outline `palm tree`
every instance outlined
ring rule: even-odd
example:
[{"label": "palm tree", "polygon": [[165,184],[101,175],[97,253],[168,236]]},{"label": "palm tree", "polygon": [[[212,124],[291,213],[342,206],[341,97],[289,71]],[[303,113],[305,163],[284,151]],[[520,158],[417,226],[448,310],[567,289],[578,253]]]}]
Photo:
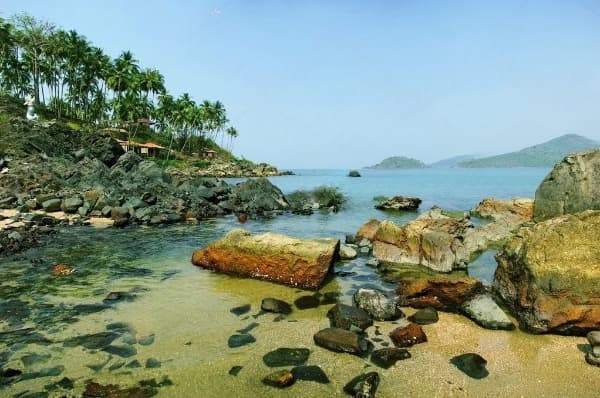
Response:
[{"label": "palm tree", "polygon": [[32,76],[33,84],[34,99],[36,104],[40,104],[40,64],[43,48],[49,44],[49,36],[55,30],[55,26],[51,23],[39,21],[29,15],[22,13],[13,18],[18,29],[18,41],[25,51],[23,58],[28,66]]},{"label": "palm tree", "polygon": [[231,151],[232,150],[232,146],[233,140],[234,139],[238,137],[238,132],[236,128],[232,126],[231,125],[228,129],[227,127],[226,133],[229,138],[229,142],[227,147],[228,151]]}]

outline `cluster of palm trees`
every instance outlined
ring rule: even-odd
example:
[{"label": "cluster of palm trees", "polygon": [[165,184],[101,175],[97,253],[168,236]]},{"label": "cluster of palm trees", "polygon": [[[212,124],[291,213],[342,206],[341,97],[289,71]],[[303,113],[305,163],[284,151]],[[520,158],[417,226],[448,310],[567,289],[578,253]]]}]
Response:
[{"label": "cluster of palm trees", "polygon": [[191,140],[196,137],[215,141],[220,135],[222,142],[227,137],[229,142],[238,135],[237,130],[229,125],[225,107],[220,101],[196,103],[187,93],[175,98],[166,91],[163,75],[156,69],[142,69],[130,51],[125,51],[113,60],[99,48],[94,46],[83,36],[73,30],[65,31],[48,22],[40,21],[26,14],[19,14],[7,20],[0,18],[0,90],[5,94],[21,97],[32,96],[36,105],[43,105],[58,118],[69,118],[99,125],[114,126],[150,118],[159,132],[178,140],[183,150],[191,150]]}]

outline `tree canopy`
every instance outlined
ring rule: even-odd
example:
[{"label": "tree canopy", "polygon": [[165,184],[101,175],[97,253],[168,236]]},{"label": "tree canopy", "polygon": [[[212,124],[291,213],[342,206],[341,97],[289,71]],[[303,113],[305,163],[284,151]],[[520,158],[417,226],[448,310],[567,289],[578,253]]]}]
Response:
[{"label": "tree canopy", "polygon": [[229,124],[225,107],[220,101],[204,100],[198,104],[187,92],[176,98],[167,92],[164,76],[155,68],[142,68],[131,51],[124,51],[114,59],[95,46],[84,36],[73,30],[65,31],[48,22],[37,20],[28,14],[18,14],[7,20],[0,18],[0,90],[4,94],[20,97],[33,96],[36,105],[44,107],[57,118],[74,119],[101,126],[121,126],[144,119],[152,120],[157,131],[179,141],[182,150],[191,150],[192,137],[215,140],[220,136],[230,140],[238,136],[237,130]]}]

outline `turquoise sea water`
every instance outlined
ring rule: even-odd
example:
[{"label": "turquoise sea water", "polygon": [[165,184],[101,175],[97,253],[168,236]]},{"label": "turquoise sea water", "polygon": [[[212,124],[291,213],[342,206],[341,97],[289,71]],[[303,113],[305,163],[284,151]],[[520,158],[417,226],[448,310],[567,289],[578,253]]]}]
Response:
[{"label": "turquoise sea water", "polygon": [[[20,368],[28,377],[0,386],[0,396],[16,396],[24,392],[48,391],[49,385],[67,376],[75,382],[75,391],[80,393],[89,379],[131,387],[141,380],[168,378],[175,384],[160,389],[159,396],[340,396],[341,386],[367,363],[359,358],[314,348],[312,333],[328,325],[325,314],[329,306],[294,312],[287,321],[279,322],[270,314],[247,318],[231,315],[229,308],[251,303],[251,314],[257,314],[262,298],[272,296],[291,302],[308,293],[288,287],[212,273],[192,266],[190,260],[192,251],[218,239],[232,228],[242,227],[256,233],[269,231],[304,237],[328,236],[342,239],[372,218],[391,219],[401,224],[417,216],[419,212],[385,213],[373,208],[375,195],[419,196],[423,201],[420,212],[435,205],[446,209],[467,211],[485,198],[531,197],[549,169],[425,169],[418,170],[379,171],[361,170],[362,178],[346,178],[347,170],[296,170],[297,176],[276,177],[271,179],[285,193],[325,185],[338,187],[350,200],[339,213],[317,212],[311,216],[287,215],[239,224],[234,216],[201,222],[197,225],[179,225],[157,228],[98,229],[91,227],[70,227],[48,240],[47,245],[3,261],[0,271],[0,368]],[[263,386],[259,379],[269,371],[259,359],[271,349],[290,345],[309,348],[314,361],[325,370],[332,382],[325,385],[301,382],[284,392]],[[338,293],[341,301],[350,303],[352,293],[360,286],[374,286],[391,291],[396,286],[381,282],[373,270],[365,265],[365,257],[335,266],[353,275],[333,278],[320,291]],[[497,336],[510,336],[511,348],[505,354],[518,356],[530,352],[522,347],[540,342],[520,333],[482,332],[471,322],[458,317],[445,320],[470,333],[493,333]],[[106,332],[116,321],[130,325],[108,348],[92,349],[71,344],[73,337]],[[247,346],[231,349],[226,346],[228,337],[255,321],[259,324],[252,332],[257,341]],[[488,252],[469,268],[470,275],[491,281],[494,265],[493,252]],[[454,377],[440,346],[431,343],[429,355],[440,361],[418,365],[433,367],[438,373]],[[76,274],[60,279],[49,274],[52,264],[67,263],[76,268]],[[393,391],[396,367],[383,372],[382,392]],[[127,298],[116,303],[106,303],[102,300],[112,291],[127,292]],[[227,371],[236,364],[244,367],[239,377],[230,376]],[[465,382],[464,386],[489,392],[494,388]],[[540,367],[536,361],[525,355],[522,366]],[[147,368],[143,365],[151,358],[158,360],[161,368]],[[141,368],[126,368],[132,360],[140,360]],[[483,334],[479,341],[484,342],[491,335]],[[381,324],[382,331],[394,325]],[[152,336],[150,345],[141,344]],[[24,335],[14,330],[29,330]],[[481,349],[490,348],[487,342]]]}]

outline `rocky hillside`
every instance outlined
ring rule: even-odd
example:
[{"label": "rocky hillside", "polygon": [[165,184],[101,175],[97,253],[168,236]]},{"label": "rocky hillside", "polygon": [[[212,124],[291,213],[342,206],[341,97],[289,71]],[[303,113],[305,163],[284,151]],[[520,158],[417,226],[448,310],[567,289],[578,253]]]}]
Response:
[{"label": "rocky hillside", "polygon": [[528,147],[518,151],[490,157],[476,159],[459,163],[458,167],[478,168],[493,167],[551,167],[570,153],[597,148],[599,143],[582,136],[574,134],[568,134],[534,146]]},{"label": "rocky hillside", "polygon": [[394,156],[385,159],[378,164],[371,166],[365,168],[370,169],[406,169],[425,168],[429,167],[425,163],[419,160],[407,157],[401,156]]}]

